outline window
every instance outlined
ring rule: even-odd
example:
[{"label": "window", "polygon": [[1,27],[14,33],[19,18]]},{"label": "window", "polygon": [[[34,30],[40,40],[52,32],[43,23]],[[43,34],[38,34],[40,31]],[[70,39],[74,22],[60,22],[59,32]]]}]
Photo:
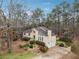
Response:
[{"label": "window", "polygon": [[43,37],[41,37],[41,41],[43,41]]},{"label": "window", "polygon": [[38,36],[38,40],[39,42],[39,38]]},{"label": "window", "polygon": [[34,34],[34,38],[35,40],[35,36]]},{"label": "window", "polygon": [[43,36],[39,36],[38,39],[39,41],[43,41]]},{"label": "window", "polygon": [[23,34],[26,35],[26,33]]},{"label": "window", "polygon": [[50,42],[47,43],[50,45]]}]

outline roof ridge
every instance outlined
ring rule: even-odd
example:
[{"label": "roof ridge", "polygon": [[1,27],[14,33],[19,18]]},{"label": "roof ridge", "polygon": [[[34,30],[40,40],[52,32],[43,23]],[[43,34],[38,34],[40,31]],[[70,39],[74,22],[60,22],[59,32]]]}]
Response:
[{"label": "roof ridge", "polygon": [[46,31],[44,28],[40,27],[41,30]]}]

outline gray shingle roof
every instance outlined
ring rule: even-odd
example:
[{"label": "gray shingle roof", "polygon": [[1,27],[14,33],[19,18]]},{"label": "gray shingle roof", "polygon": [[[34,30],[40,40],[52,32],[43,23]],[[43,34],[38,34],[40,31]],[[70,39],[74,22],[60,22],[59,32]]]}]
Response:
[{"label": "gray shingle roof", "polygon": [[29,29],[23,32],[30,33],[32,32],[32,29]]},{"label": "gray shingle roof", "polygon": [[[36,27],[35,29],[37,30],[39,35],[43,35],[46,36],[48,35],[48,30],[50,30],[45,27]],[[29,29],[24,32],[28,33],[32,32],[32,29]],[[54,34],[54,33],[53,32],[53,34]]]},{"label": "gray shingle roof", "polygon": [[43,35],[47,36],[48,30],[47,28],[43,27],[37,27],[36,30],[37,30],[39,35]]}]

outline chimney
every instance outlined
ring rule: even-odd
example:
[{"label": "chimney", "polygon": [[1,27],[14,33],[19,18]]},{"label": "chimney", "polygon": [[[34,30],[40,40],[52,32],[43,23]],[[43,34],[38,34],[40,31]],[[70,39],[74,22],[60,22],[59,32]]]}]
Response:
[{"label": "chimney", "polygon": [[48,30],[48,39],[51,39],[52,37],[52,35],[51,30]]}]

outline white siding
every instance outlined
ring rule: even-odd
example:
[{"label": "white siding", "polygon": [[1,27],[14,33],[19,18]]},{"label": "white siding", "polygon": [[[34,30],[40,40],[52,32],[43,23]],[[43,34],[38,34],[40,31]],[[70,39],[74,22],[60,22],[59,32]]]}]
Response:
[{"label": "white siding", "polygon": [[53,36],[52,37],[52,43],[53,41],[52,46],[54,46],[56,45],[56,35],[55,35]]},{"label": "white siding", "polygon": [[23,33],[23,37],[30,37],[29,33]]},{"label": "white siding", "polygon": [[55,46],[56,44],[56,36],[52,36],[52,39],[51,40],[47,38],[49,37],[45,36],[44,37],[44,41],[47,47],[50,48]]}]

